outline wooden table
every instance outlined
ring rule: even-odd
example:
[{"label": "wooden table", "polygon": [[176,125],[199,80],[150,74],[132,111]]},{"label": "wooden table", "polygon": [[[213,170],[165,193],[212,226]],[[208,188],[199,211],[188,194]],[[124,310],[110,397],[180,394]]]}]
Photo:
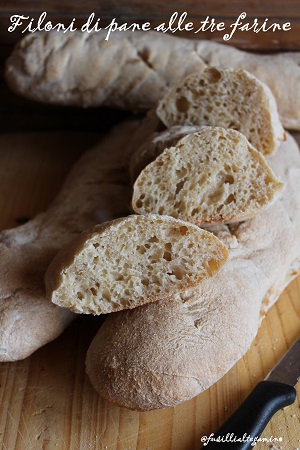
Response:
[{"label": "wooden table", "polygon": [[[137,413],[109,405],[98,397],[85,374],[84,362],[87,349],[101,322],[99,318],[81,317],[69,327],[60,338],[44,347],[25,360],[12,363],[0,363],[0,448],[4,450],[94,450],[98,449],[123,450],[190,450],[200,448],[200,440],[203,435],[209,435],[231,414],[250,391],[269,371],[298,336],[300,329],[300,278],[291,284],[268,314],[250,350],[219,382],[197,397],[174,408],[144,413]],[[76,135],[70,133],[63,138],[56,133],[35,135],[35,146],[29,145],[30,136],[25,134],[11,135],[9,144],[3,145],[3,136],[0,136],[0,171],[1,187],[0,192],[1,228],[16,226],[20,222],[32,217],[39,211],[45,209],[57,192],[68,169],[84,148],[97,139],[95,134]],[[272,449],[293,450],[300,448],[300,385],[298,385],[298,401],[292,406],[278,413],[264,432],[263,436],[283,437],[281,445]],[[270,449],[269,445],[257,444],[257,450]]]},{"label": "wooden table", "polygon": [[[300,329],[300,278],[290,284],[263,322],[256,339],[247,354],[216,384],[196,398],[173,408],[145,413],[132,412],[109,405],[98,397],[85,374],[84,365],[86,351],[101,322],[100,318],[80,317],[59,338],[23,361],[12,363],[0,363],[0,450],[118,450],[191,450],[200,448],[201,437],[214,431],[236,408],[252,389],[269,371],[298,336]],[[13,227],[46,208],[57,192],[70,166],[83,150],[98,138],[94,131],[103,130],[127,115],[116,111],[64,109],[36,104],[17,97],[8,90],[0,76],[0,130],[13,132],[11,144],[0,148],[0,228]],[[221,0],[196,2],[189,0],[172,3],[158,1],[146,2],[131,0],[127,2],[65,1],[54,0],[43,2],[43,7],[37,0],[17,1],[0,5],[0,54],[3,62],[21,33],[8,33],[9,17],[16,12],[36,16],[46,9],[51,15],[52,20],[68,20],[72,15],[82,22],[94,10],[106,24],[115,16],[123,21],[144,21],[148,19],[154,24],[168,18],[173,11],[187,11],[194,21],[209,15],[229,22],[244,10],[249,17],[270,18],[281,22],[291,19],[292,32],[270,34],[237,33],[230,43],[241,48],[263,51],[270,50],[300,50],[300,0],[263,2],[256,0],[225,2]],[[257,444],[257,450],[300,450],[300,386],[297,387],[298,399],[294,405],[278,413],[262,435],[283,438],[277,445]],[[28,145],[27,136],[14,134],[25,130],[51,130],[51,134],[36,136],[36,146]],[[64,142],[55,132],[62,129],[73,130],[85,130],[85,135],[67,135]],[[207,33],[202,37],[220,40],[218,36]]]}]

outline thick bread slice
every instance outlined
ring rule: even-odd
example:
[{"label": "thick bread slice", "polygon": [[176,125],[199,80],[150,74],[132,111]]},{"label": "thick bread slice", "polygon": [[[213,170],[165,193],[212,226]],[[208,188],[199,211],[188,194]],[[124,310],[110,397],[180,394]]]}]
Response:
[{"label": "thick bread slice", "polygon": [[251,144],[265,155],[273,153],[284,138],[284,131],[280,122],[274,97],[268,87],[251,74],[243,70],[208,68],[202,72],[190,75],[171,87],[159,103],[157,110],[157,115],[167,127],[178,125],[192,125],[196,126],[209,125],[235,129],[245,135]]},{"label": "thick bread slice", "polygon": [[175,126],[160,132],[156,132],[149,136],[142,145],[135,150],[130,160],[129,167],[130,178],[132,185],[138,176],[145,167],[153,161],[167,148],[175,146],[180,139],[188,134],[191,134],[199,130],[203,127],[187,126]]},{"label": "thick bread slice", "polygon": [[147,110],[153,108],[169,87],[189,74],[202,71],[207,65],[245,69],[252,73],[269,86],[276,99],[281,119],[286,128],[300,129],[300,91],[298,87],[300,83],[300,52],[285,52],[274,55],[260,55],[239,50],[229,46],[205,40],[185,39],[155,32],[115,32],[110,35],[109,40],[105,40],[107,29],[94,33],[83,33],[79,31],[71,33],[46,32],[29,34],[16,46],[6,64],[6,80],[14,91],[35,100],[66,105],[95,106],[103,105],[134,110]]},{"label": "thick bread slice", "polygon": [[249,348],[257,332],[262,316],[276,300],[288,282],[300,272],[300,160],[299,149],[292,137],[288,135],[287,140],[269,161],[272,168],[278,172],[286,184],[286,188],[282,196],[275,204],[252,219],[227,229],[238,244],[230,250],[229,259],[224,266],[214,277],[203,282],[198,292],[191,292],[189,296],[177,296],[173,301],[152,303],[133,310],[110,315],[98,332],[87,354],[86,369],[92,383],[99,394],[114,404],[142,411],[173,406],[197,395],[223,376]]},{"label": "thick bread slice", "polygon": [[204,127],[198,132],[185,136],[177,142],[176,146],[166,149],[151,163],[142,171],[134,184],[132,202],[132,207],[135,212],[141,214],[151,213],[167,215],[199,225],[207,223],[241,221],[253,216],[263,209],[270,206],[278,197],[284,185],[269,167],[263,155],[254,148],[241,133],[234,130],[217,127]]},{"label": "thick bread slice", "polygon": [[68,308],[75,312],[98,315],[133,308],[153,301],[166,299],[178,293],[199,285],[205,279],[214,275],[226,261],[228,254],[227,248],[214,235],[195,226],[169,217],[149,214],[145,216],[134,215],[103,224],[83,233],[53,259],[45,275],[46,288],[48,296],[55,304]]}]

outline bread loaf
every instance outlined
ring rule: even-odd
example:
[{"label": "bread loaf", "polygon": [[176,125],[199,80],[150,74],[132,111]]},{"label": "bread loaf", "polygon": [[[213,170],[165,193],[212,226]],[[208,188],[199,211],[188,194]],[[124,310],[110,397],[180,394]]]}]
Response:
[{"label": "bread loaf", "polygon": [[[67,309],[56,306],[46,299],[44,280],[45,270],[57,252],[82,231],[98,223],[128,214],[129,210],[130,192],[127,172],[128,160],[131,150],[142,143],[140,138],[134,143],[137,124],[129,122],[118,127],[92,149],[84,154],[69,174],[60,193],[48,210],[21,226],[0,232],[0,279],[1,283],[0,294],[0,361],[11,361],[25,358],[37,349],[58,336],[76,316]],[[0,141],[1,146],[17,145],[38,147],[37,137],[14,136],[10,138],[3,136]],[[67,142],[60,137],[52,138],[48,136],[43,138],[58,149]],[[147,135],[146,129],[139,124],[140,137]],[[129,152],[126,143],[130,141],[132,145]],[[41,137],[39,145],[45,145]]]},{"label": "bread loaf", "polygon": [[134,110],[147,110],[153,108],[169,87],[189,74],[202,71],[207,65],[229,67],[247,70],[269,86],[275,96],[283,125],[287,128],[300,129],[300,92],[298,88],[300,81],[300,53],[282,53],[275,55],[260,55],[239,50],[229,46],[203,40],[185,39],[156,32],[115,32],[105,41],[107,29],[96,33],[86,33],[78,32],[68,33],[48,32],[31,34],[23,38],[13,51],[6,64],[6,81],[14,91],[34,100],[65,105],[92,106],[103,105]]},{"label": "bread loaf", "polygon": [[269,167],[263,155],[256,150],[241,133],[234,130],[217,127],[203,127],[200,131],[186,136],[180,139],[175,146],[164,150],[160,155],[141,172],[133,187],[132,207],[135,212],[141,214],[153,213],[167,215],[199,225],[207,223],[241,221],[253,216],[264,208],[268,207],[276,200],[283,189],[284,185]]},{"label": "bread loaf", "polygon": [[178,125],[192,125],[196,126],[209,125],[235,129],[245,135],[251,144],[265,155],[273,153],[284,138],[284,131],[279,119],[275,100],[269,88],[255,77],[244,70],[224,69],[211,68],[206,68],[203,72],[190,75],[172,86],[160,101],[157,108],[157,115],[167,127]]},{"label": "bread loaf", "polygon": [[108,317],[91,344],[86,359],[86,370],[94,387],[101,396],[116,405],[142,411],[173,406],[197,395],[223,376],[249,348],[256,334],[263,315],[275,301],[288,282],[300,272],[300,161],[299,148],[289,134],[287,140],[268,161],[270,165],[282,178],[286,185],[283,195],[268,209],[249,220],[238,224],[227,226],[227,241],[230,237],[235,243],[229,251],[229,259],[224,266],[214,277],[203,282],[198,290],[182,296],[175,296],[168,301],[152,303],[133,310],[122,311]]},{"label": "bread loaf", "polygon": [[98,315],[133,308],[154,301],[167,299],[177,293],[185,291],[200,284],[206,278],[212,276],[222,267],[228,256],[227,248],[212,234],[188,223],[165,216],[149,214],[145,216],[133,215],[97,226],[83,233],[60,252],[52,261],[45,275],[46,288],[49,298],[53,303],[70,309],[75,312]]}]

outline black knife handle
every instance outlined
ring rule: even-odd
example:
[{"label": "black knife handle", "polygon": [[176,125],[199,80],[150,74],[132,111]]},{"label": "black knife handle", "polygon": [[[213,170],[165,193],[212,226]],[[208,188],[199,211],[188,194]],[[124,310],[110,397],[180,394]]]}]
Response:
[{"label": "black knife handle", "polygon": [[[203,449],[212,450],[246,450],[255,448],[251,439],[246,440],[245,435],[253,439],[259,437],[274,414],[282,408],[295,402],[296,396],[296,389],[286,384],[270,381],[261,381],[254,389],[241,405],[217,432],[213,435],[213,439],[221,438],[226,442],[217,442],[210,440],[209,442],[202,440],[203,444]],[[234,442],[237,438],[245,440],[243,442]]]}]

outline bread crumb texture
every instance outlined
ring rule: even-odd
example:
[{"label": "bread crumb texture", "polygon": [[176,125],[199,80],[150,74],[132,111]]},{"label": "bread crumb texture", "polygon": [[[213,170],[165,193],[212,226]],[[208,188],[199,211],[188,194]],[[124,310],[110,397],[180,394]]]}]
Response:
[{"label": "bread crumb texture", "polygon": [[178,141],[176,146],[165,150],[141,172],[134,185],[132,204],[134,211],[140,214],[151,213],[167,215],[199,225],[207,223],[241,221],[253,216],[261,210],[273,203],[283,189],[284,185],[268,165],[263,155],[254,148],[241,133],[234,130],[217,127],[204,127],[198,132],[186,136]]},{"label": "bread crumb texture", "polygon": [[47,292],[53,303],[66,307],[76,312],[95,315],[133,308],[153,301],[165,299],[200,284],[202,280],[212,276],[221,268],[228,256],[227,247],[212,234],[188,223],[168,217],[148,214],[144,216],[135,215],[102,224],[83,234],[56,256],[48,268],[45,279]]},{"label": "bread crumb texture", "polygon": [[157,110],[157,114],[163,123],[168,127],[176,125],[209,125],[235,129],[245,135],[251,144],[265,155],[274,153],[281,141],[285,139],[285,134],[279,118],[276,102],[268,86],[259,80],[253,75],[244,70],[222,69],[211,67],[201,72],[190,75],[178,83],[172,86],[159,103]]},{"label": "bread crumb texture", "polygon": [[167,148],[175,146],[180,139],[189,134],[199,131],[203,127],[191,126],[174,126],[160,132],[158,131],[151,134],[133,153],[130,159],[129,170],[132,185],[142,170],[153,161]]}]

